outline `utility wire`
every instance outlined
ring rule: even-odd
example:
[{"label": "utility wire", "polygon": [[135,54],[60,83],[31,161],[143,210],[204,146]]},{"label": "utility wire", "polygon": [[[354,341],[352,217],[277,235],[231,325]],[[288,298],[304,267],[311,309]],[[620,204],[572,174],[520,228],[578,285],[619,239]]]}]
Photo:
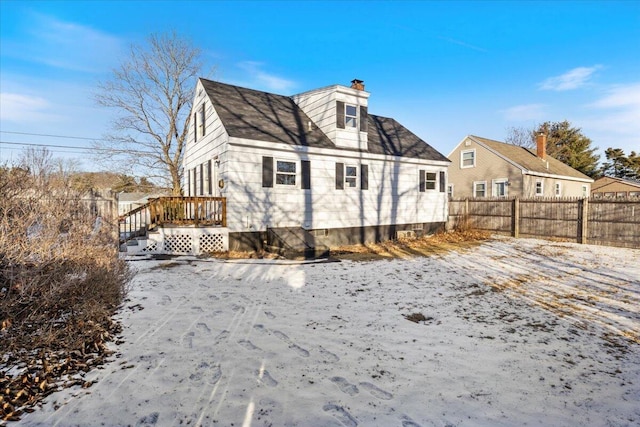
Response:
[{"label": "utility wire", "polygon": [[14,145],[25,146],[35,146],[39,147],[71,149],[76,149],[88,151],[98,151],[120,153],[147,154],[157,154],[149,151],[134,150],[112,149],[108,148],[86,147],[66,145],[49,144],[37,143],[21,142],[9,141],[4,141],[0,140],[0,144]]}]

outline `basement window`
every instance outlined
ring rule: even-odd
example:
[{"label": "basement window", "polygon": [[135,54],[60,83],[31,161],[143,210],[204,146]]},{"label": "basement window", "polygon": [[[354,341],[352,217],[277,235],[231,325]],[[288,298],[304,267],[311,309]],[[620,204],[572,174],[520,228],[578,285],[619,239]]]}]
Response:
[{"label": "basement window", "polygon": [[276,160],[276,185],[289,185],[296,186],[296,162]]}]

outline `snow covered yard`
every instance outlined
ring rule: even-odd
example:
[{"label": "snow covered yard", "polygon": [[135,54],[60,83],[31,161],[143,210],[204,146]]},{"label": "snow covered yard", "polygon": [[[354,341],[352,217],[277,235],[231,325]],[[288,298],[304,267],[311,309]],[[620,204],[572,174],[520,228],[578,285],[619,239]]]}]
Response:
[{"label": "snow covered yard", "polygon": [[[534,240],[499,238],[472,249],[420,258],[360,262],[306,263],[260,260],[226,261],[185,257],[167,261],[149,260],[131,262],[138,271],[127,302],[119,314],[125,327],[113,362],[85,376],[97,382],[89,389],[68,389],[49,396],[42,408],[24,417],[17,425],[114,425],[327,426],[638,426],[640,417],[640,251]],[[405,317],[421,313],[425,320],[415,323]]]}]

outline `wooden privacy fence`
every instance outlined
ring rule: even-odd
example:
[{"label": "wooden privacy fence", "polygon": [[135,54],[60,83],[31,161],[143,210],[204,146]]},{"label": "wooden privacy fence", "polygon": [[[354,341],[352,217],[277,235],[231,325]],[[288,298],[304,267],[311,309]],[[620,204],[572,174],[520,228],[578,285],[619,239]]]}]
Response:
[{"label": "wooden privacy fence", "polygon": [[640,199],[607,200],[599,199],[577,199],[541,198],[523,199],[515,198],[505,199],[468,198],[470,199],[449,199],[449,212],[448,227],[452,228],[464,222],[477,229],[510,234],[515,237],[519,236],[568,239],[583,243],[636,248],[640,248]]}]

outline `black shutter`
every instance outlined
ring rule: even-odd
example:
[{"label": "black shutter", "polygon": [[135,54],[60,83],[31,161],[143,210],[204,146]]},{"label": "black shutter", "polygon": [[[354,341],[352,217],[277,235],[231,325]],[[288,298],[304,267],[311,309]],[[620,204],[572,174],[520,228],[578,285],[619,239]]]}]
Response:
[{"label": "black shutter", "polygon": [[360,106],[360,131],[363,132],[367,132],[368,126],[368,114],[367,107],[365,106]]},{"label": "black shutter", "polygon": [[301,163],[302,183],[302,189],[311,189],[310,167],[310,161],[306,160],[302,160]]},{"label": "black shutter", "polygon": [[419,173],[419,191],[421,192],[425,192],[426,189],[425,172],[424,170],[420,170]]},{"label": "black shutter", "polygon": [[440,171],[439,176],[440,184],[440,192],[445,192],[446,190],[445,172],[444,171]]},{"label": "black shutter", "polygon": [[344,164],[342,163],[336,163],[336,189],[340,189],[340,190],[344,189]]},{"label": "black shutter", "polygon": [[362,165],[361,166],[361,190],[368,190],[368,165],[364,164]]},{"label": "black shutter", "polygon": [[212,187],[213,189],[212,176],[212,161],[210,160],[208,160],[208,171],[207,169],[208,175],[208,194],[211,195],[213,194]]},{"label": "black shutter", "polygon": [[204,195],[204,164],[200,164],[200,177],[199,181],[200,185],[200,195]]},{"label": "black shutter", "polygon": [[194,112],[193,116],[194,126],[194,142],[197,142],[197,112]]},{"label": "black shutter", "polygon": [[267,157],[263,156],[262,169],[262,187],[273,187],[273,157]]},{"label": "black shutter", "polygon": [[337,128],[344,129],[345,127],[345,106],[344,102],[340,101],[336,101],[336,124]]},{"label": "black shutter", "polygon": [[203,136],[205,135],[206,131],[206,118],[205,103],[203,103],[202,106],[202,115],[201,119],[202,123],[202,132]]}]

